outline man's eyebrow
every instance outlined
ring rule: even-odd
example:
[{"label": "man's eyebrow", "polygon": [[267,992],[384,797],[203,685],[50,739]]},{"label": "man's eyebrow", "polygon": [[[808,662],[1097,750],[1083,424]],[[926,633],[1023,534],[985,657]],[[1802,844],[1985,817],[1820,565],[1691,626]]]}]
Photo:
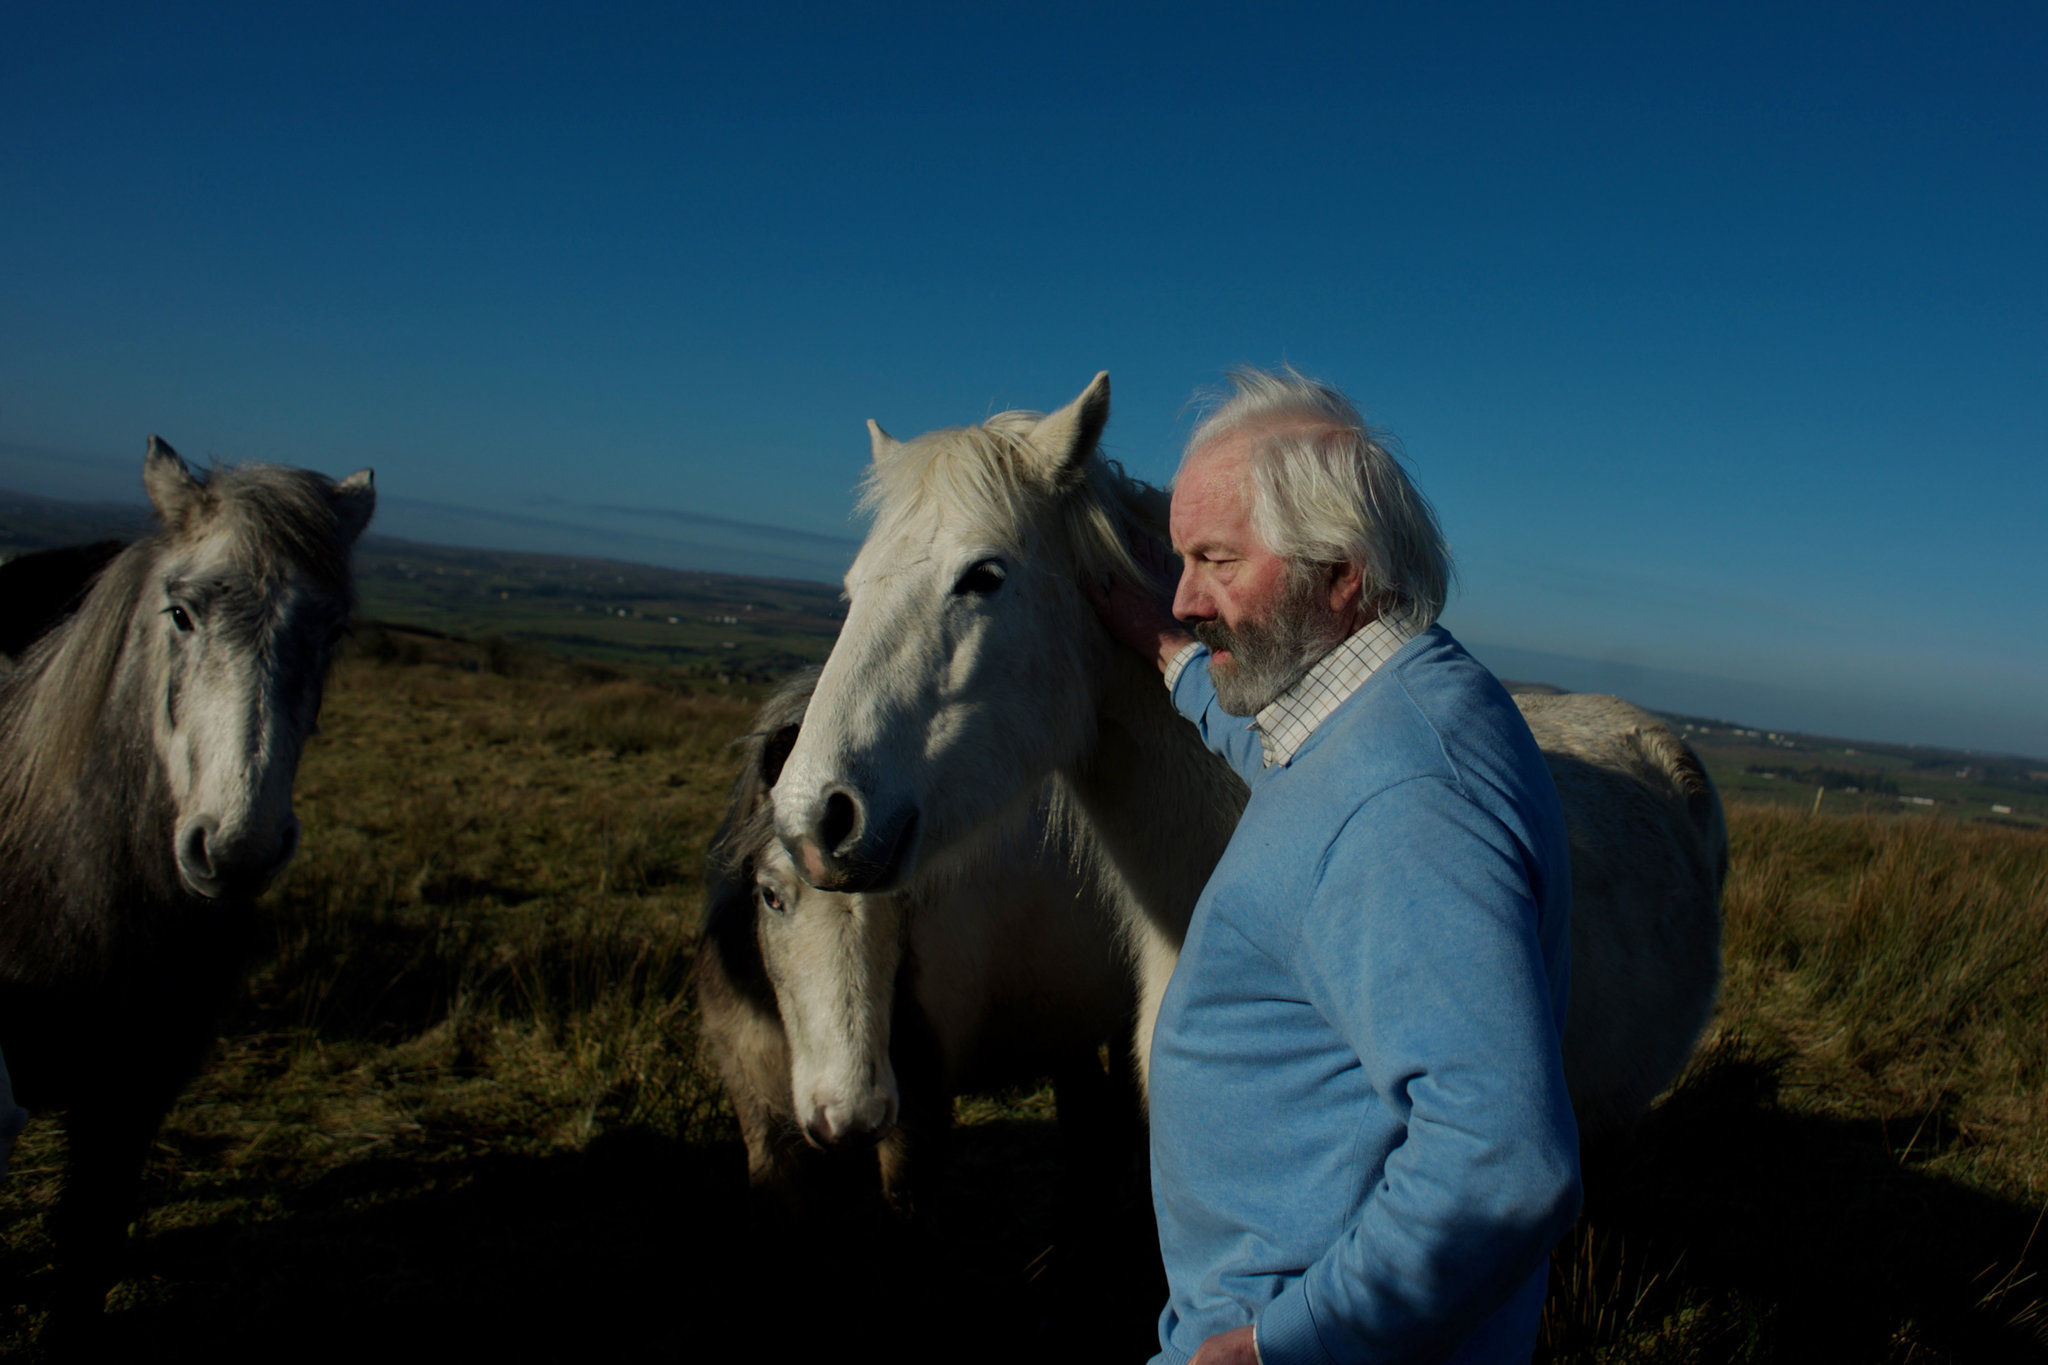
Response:
[{"label": "man's eyebrow", "polygon": [[1184,556],[1200,555],[1206,552],[1219,550],[1231,552],[1235,549],[1229,542],[1211,537],[1197,541],[1185,546],[1176,543],[1172,547],[1175,553]]}]

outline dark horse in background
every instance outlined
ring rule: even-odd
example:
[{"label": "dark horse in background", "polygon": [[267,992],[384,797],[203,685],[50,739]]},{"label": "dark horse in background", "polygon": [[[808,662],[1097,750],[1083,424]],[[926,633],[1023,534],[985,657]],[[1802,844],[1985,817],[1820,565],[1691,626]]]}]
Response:
[{"label": "dark horse in background", "polygon": [[62,1109],[70,1159],[52,1229],[61,1268],[59,1312],[96,1309],[115,1278],[124,1228],[135,1210],[141,1166],[164,1115],[205,1056],[218,1010],[237,986],[249,945],[253,903],[298,846],[291,791],[304,741],[314,728],[326,671],[352,606],[350,550],[375,509],[370,471],[336,482],[311,472],[257,464],[195,476],[168,446],[152,437],[143,476],[161,527],[109,560],[76,611],[30,646],[0,687],[0,1047],[18,1099],[31,1110]]},{"label": "dark horse in background", "polygon": [[80,606],[95,577],[125,548],[126,541],[110,539],[83,545],[69,546],[26,553],[0,564],[0,653],[17,658],[37,639]]}]

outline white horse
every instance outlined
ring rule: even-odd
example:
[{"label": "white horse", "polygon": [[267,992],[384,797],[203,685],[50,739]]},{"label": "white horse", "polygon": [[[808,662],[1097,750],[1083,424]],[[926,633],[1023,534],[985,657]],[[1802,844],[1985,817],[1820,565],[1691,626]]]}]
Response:
[{"label": "white horse", "polygon": [[[1197,897],[1233,831],[1245,789],[1172,709],[1154,666],[1114,644],[1088,604],[1083,584],[1139,575],[1125,545],[1163,530],[1164,495],[1128,479],[1095,451],[1110,408],[1106,374],[1052,416],[1017,411],[901,444],[870,422],[874,458],[863,496],[875,524],[846,579],[850,610],[774,795],[778,834],[812,885],[849,892],[899,887],[1052,779],[1057,805],[1080,823],[1127,926],[1139,972],[1138,1060],[1142,1073],[1158,1005]],[[1566,1068],[1582,1124],[1634,1113],[1676,1074],[1706,1017],[1718,982],[1718,894],[1726,847],[1718,800],[1695,757],[1650,718],[1623,703],[1594,716],[1580,699],[1564,699],[1573,723],[1537,730],[1559,780],[1574,841],[1574,995],[1565,1042]],[[1641,750],[1670,755],[1662,766],[1622,759]]]},{"label": "white horse", "polygon": [[733,1101],[747,1147],[751,1180],[801,1204],[814,1180],[812,1152],[879,1148],[880,1191],[900,1207],[911,1204],[917,1174],[950,1125],[953,1096],[965,1090],[1053,1075],[1061,1125],[1114,1129],[1114,1104],[1098,1053],[1127,1046],[1132,1020],[1130,973],[1117,939],[1117,921],[1063,838],[1052,837],[1044,805],[1029,806],[975,834],[964,856],[899,892],[828,893],[806,885],[775,838],[767,793],[797,730],[815,675],[804,675],[769,700],[746,744],[746,759],[727,818],[712,848],[706,929],[694,973],[705,1045]]}]

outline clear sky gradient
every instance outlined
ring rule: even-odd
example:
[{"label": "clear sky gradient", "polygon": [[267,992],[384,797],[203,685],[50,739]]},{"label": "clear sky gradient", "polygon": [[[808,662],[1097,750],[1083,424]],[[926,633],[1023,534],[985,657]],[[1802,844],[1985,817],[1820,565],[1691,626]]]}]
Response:
[{"label": "clear sky gradient", "polygon": [[1397,437],[1449,530],[1463,578],[1446,623],[1477,646],[1595,661],[1664,706],[1676,676],[1726,680],[1737,720],[2048,755],[2048,8],[2039,5],[751,7],[449,5],[14,6],[0,53],[0,484],[63,496],[134,496],[144,435],[155,430],[192,457],[377,468],[384,533],[834,579],[862,529],[849,518],[871,415],[902,437],[1009,407],[1055,407],[1106,367],[1115,387],[1109,449],[1144,478],[1170,479],[1191,391],[1234,363],[1291,363],[1342,386]]}]

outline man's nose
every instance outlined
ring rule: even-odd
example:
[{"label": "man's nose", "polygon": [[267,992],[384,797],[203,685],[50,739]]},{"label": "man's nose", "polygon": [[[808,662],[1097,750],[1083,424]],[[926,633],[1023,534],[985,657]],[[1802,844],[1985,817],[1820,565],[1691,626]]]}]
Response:
[{"label": "man's nose", "polygon": [[1184,622],[1212,619],[1215,613],[1207,593],[1196,584],[1197,573],[1190,566],[1181,575],[1176,587],[1171,610],[1174,617]]}]

